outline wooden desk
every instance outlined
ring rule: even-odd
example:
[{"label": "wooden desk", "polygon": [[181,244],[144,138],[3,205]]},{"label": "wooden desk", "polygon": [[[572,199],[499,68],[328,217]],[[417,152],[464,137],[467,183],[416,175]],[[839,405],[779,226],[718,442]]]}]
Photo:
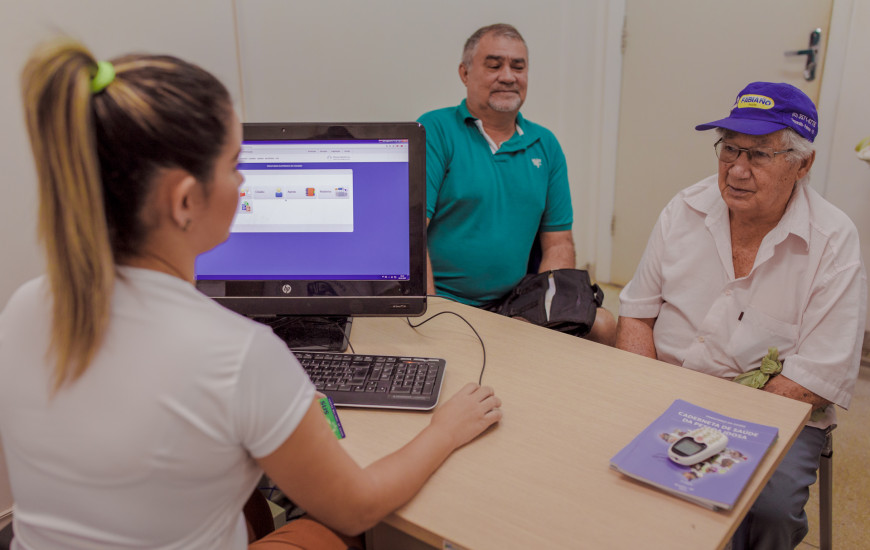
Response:
[{"label": "wooden desk", "polygon": [[[469,550],[595,548],[698,549],[723,547],[809,417],[809,405],[447,301],[434,298],[422,320],[440,311],[457,311],[473,324],[486,344],[486,367],[482,383],[492,386],[503,401],[504,420],[476,440],[455,452],[412,501],[386,519],[385,523],[439,549],[445,541]],[[677,398],[735,417],[779,427],[779,438],[733,510],[716,513],[629,479],[609,469],[609,459]],[[443,315],[414,330],[401,318],[357,318],[353,323],[351,341],[357,353],[406,354],[446,358],[447,368],[441,399],[450,397],[465,383],[478,380],[482,361],[481,345],[466,324],[453,315]],[[343,409],[339,413],[346,432],[345,449],[364,466],[409,441],[429,420],[429,413]]]}]

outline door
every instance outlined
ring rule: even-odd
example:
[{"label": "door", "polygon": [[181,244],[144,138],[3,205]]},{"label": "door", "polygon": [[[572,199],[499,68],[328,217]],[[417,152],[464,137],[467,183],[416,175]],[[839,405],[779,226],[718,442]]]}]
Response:
[{"label": "door", "polygon": [[[627,0],[615,191],[610,282],[623,285],[630,280],[644,250],[650,232],[662,208],[680,190],[717,171],[717,163],[712,146],[715,140],[713,131],[697,132],[693,126],[726,117],[738,91],[751,81],[787,82],[803,90],[817,103],[833,0],[798,0],[762,2],[755,0],[732,0],[725,2],[690,0]],[[814,81],[804,80],[806,56],[785,56],[784,52],[808,48],[811,31],[822,29]]]}]

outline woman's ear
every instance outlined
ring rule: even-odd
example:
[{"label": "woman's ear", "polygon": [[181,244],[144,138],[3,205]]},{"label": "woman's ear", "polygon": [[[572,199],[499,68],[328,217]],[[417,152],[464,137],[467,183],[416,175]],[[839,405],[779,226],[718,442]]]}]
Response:
[{"label": "woman's ear", "polygon": [[183,231],[187,231],[191,224],[195,215],[197,208],[203,199],[199,183],[194,176],[185,171],[179,170],[170,177],[170,189],[169,196],[171,213],[171,217],[177,227]]}]

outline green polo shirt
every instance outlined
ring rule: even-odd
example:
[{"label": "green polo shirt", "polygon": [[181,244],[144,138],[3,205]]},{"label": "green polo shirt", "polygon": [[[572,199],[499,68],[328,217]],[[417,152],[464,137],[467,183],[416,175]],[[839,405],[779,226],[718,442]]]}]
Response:
[{"label": "green polo shirt", "polygon": [[476,306],[500,298],[513,289],[526,272],[531,248],[538,231],[548,232],[571,230],[573,216],[565,157],[555,136],[545,128],[517,115],[517,124],[522,132],[517,132],[494,153],[476,125],[463,100],[460,105],[428,112],[419,118],[427,133],[427,189],[428,245],[437,292]]}]

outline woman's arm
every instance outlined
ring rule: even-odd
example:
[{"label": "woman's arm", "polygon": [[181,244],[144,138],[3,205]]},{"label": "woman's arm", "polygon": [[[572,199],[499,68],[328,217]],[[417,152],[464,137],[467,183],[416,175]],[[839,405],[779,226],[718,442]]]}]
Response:
[{"label": "woman's arm", "polygon": [[412,498],[431,475],[454,450],[470,441],[502,417],[501,402],[491,388],[469,383],[433,413],[430,424],[404,447],[362,469],[343,449],[328,426],[318,402],[314,401],[296,430],[276,451],[258,461],[265,472],[292,500],[321,522],[343,533],[351,535],[360,533],[376,524],[387,515]]}]

